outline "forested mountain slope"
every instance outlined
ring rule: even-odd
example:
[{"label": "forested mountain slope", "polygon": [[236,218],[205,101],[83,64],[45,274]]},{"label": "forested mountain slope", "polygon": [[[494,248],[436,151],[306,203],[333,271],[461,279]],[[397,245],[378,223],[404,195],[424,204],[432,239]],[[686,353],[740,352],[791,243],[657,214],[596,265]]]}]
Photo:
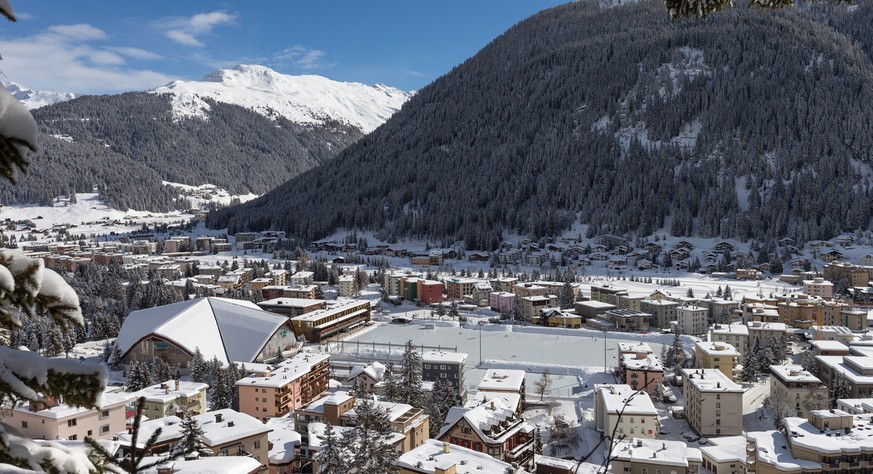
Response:
[{"label": "forested mountain slope", "polygon": [[605,9],[591,2],[577,2],[542,12],[516,25],[467,61],[422,90],[380,128],[341,153],[330,165],[310,170],[257,200],[209,215],[210,226],[239,230],[277,228],[307,240],[322,238],[340,227],[376,230],[384,238],[404,236],[465,240],[468,248],[494,248],[504,230],[539,236],[558,233],[577,220],[590,225],[589,232],[646,235],[664,226],[672,234],[764,240],[787,235],[803,241],[870,226],[870,183],[873,136],[873,73],[870,43],[873,32],[870,3],[844,8],[764,12],[739,8],[699,21],[670,21],[661,1]]},{"label": "forested mountain slope", "polygon": [[412,94],[385,86],[339,82],[318,76],[294,76],[282,74],[262,66],[242,65],[208,74],[202,81],[176,81],[151,91],[102,96],[85,96],[33,110],[41,132],[39,152],[30,157],[31,165],[17,186],[0,185],[0,203],[48,203],[61,193],[89,191],[96,185],[110,206],[155,211],[184,206],[184,202],[172,200],[178,194],[162,185],[161,180],[191,185],[214,184],[235,194],[263,194],[289,179],[328,160],[389,118]]}]

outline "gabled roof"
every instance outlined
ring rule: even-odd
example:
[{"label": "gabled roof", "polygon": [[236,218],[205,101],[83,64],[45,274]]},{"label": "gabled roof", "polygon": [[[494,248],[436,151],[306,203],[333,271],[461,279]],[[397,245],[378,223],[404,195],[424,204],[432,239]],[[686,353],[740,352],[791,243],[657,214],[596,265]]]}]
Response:
[{"label": "gabled roof", "polygon": [[286,317],[261,310],[256,304],[247,301],[208,297],[131,312],[123,324],[116,343],[124,355],[145,336],[153,335],[172,342],[192,354],[198,346],[204,358],[208,360],[214,356],[225,365],[232,361],[254,361],[272,335],[287,321]]}]

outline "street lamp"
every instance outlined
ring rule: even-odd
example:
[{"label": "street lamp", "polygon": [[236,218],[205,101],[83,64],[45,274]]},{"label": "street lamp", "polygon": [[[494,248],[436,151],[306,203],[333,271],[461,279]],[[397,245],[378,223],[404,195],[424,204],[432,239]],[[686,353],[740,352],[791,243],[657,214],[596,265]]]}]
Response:
[{"label": "street lamp", "polygon": [[482,343],[482,327],[484,326],[485,322],[480,320],[479,322],[478,320],[479,332],[479,365],[481,366],[483,362]]}]

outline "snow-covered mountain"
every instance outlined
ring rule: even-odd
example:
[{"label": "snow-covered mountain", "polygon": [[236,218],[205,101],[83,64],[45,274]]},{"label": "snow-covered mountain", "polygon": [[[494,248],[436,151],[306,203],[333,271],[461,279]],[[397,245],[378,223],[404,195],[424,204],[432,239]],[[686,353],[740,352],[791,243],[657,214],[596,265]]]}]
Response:
[{"label": "snow-covered mountain", "polygon": [[70,100],[78,96],[74,93],[64,92],[35,91],[15,82],[2,82],[2,84],[13,96],[29,109],[35,109],[40,107]]},{"label": "snow-covered mountain", "polygon": [[304,124],[321,124],[328,118],[352,125],[365,133],[369,133],[383,123],[414,94],[380,84],[370,86],[361,83],[339,82],[315,75],[292,76],[279,73],[267,67],[255,65],[238,65],[229,69],[221,69],[207,75],[200,81],[175,81],[149,91],[160,94],[171,93],[174,117],[207,117],[209,105],[204,98],[245,107],[268,117],[282,116],[294,122]]}]

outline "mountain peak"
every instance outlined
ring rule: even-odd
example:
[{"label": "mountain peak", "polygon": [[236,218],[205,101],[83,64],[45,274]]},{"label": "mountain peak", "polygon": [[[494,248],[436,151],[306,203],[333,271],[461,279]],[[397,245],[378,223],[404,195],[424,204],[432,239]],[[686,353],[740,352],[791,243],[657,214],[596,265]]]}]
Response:
[{"label": "mountain peak", "polygon": [[29,109],[34,109],[48,105],[73,99],[77,96],[76,94],[63,92],[35,91],[25,86],[15,82],[5,81],[1,83],[13,96]]},{"label": "mountain peak", "polygon": [[239,64],[231,68],[217,70],[204,76],[201,81],[176,81],[149,91],[155,93],[168,93],[173,95],[173,113],[177,118],[190,117],[207,118],[210,105],[202,99],[207,98],[217,101],[241,106],[271,118],[278,115],[297,123],[310,124],[322,124],[328,118],[348,124],[368,133],[380,125],[402,106],[412,94],[404,91],[379,84],[372,86],[359,83],[335,81],[318,75],[286,75],[262,65]]}]

